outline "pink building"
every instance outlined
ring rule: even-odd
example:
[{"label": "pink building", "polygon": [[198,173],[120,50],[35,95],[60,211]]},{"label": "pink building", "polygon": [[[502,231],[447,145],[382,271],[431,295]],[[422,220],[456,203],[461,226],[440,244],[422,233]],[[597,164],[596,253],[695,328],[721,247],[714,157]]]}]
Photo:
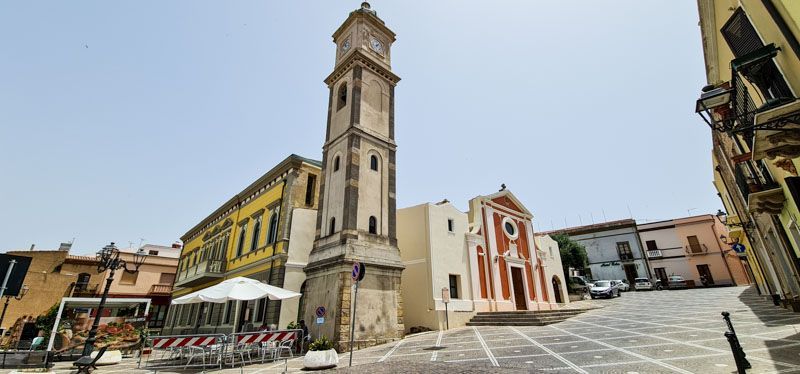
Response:
[{"label": "pink building", "polygon": [[655,279],[660,279],[666,286],[668,275],[682,275],[690,286],[700,287],[704,277],[708,286],[721,285],[748,285],[750,281],[745,265],[728,242],[728,232],[726,226],[712,215],[703,215],[638,225],[639,236],[646,250],[646,255]]}]

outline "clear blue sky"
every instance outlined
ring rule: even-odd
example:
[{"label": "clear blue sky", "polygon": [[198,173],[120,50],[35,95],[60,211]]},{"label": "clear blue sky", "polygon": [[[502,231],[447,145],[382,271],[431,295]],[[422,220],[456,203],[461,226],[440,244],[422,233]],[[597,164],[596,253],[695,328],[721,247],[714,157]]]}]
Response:
[{"label": "clear blue sky", "polygon": [[[110,241],[170,244],[214,209],[292,152],[319,160],[324,139],[328,91],[323,81],[333,67],[335,47],[330,36],[360,1],[48,1],[3,1],[0,9],[0,250],[55,247],[76,237],[76,253],[94,252]],[[533,211],[538,231],[601,220],[629,217],[652,220],[714,212],[721,206],[712,186],[709,130],[692,109],[705,78],[695,1],[374,1],[372,6],[398,36],[392,52],[394,70],[402,79],[396,90],[398,207],[449,199],[465,210],[470,197],[495,192],[503,182]]]}]

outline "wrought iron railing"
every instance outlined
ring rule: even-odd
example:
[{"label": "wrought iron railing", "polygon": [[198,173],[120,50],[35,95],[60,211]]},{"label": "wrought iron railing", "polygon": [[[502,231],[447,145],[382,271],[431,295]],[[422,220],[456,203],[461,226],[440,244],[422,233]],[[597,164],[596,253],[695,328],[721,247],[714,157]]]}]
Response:
[{"label": "wrought iron railing", "polygon": [[225,265],[226,261],[222,260],[207,260],[190,267],[176,275],[176,282],[199,275],[206,274],[221,274],[225,272]]},{"label": "wrought iron railing", "polygon": [[170,294],[172,290],[172,285],[170,284],[153,284],[150,289],[149,294]]},{"label": "wrought iron railing", "polygon": [[708,247],[704,244],[697,244],[695,245],[689,245],[685,247],[685,251],[690,255],[707,253],[708,251]]}]

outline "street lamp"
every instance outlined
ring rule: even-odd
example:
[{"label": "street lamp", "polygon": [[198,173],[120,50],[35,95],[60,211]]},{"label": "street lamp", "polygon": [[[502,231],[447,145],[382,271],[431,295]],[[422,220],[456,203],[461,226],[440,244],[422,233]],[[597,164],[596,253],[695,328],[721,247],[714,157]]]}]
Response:
[{"label": "street lamp", "polygon": [[[725,122],[724,114],[730,110],[730,106],[733,93],[733,90],[727,87],[717,87],[710,85],[703,88],[700,98],[696,102],[696,111],[712,130],[725,131],[730,130]],[[713,115],[716,113],[723,117],[718,122]]]},{"label": "street lamp", "polygon": [[729,227],[741,227],[745,229],[750,230],[754,228],[753,222],[748,221],[738,222],[728,222],[727,218],[727,214],[721,210],[718,209],[718,211],[715,215],[718,220],[723,224]]},{"label": "street lamp", "polygon": [[109,275],[106,280],[106,285],[98,307],[94,321],[84,346],[83,356],[89,356],[92,352],[101,316],[114,275],[115,271],[121,269],[129,273],[136,273],[145,260],[148,255],[141,249],[133,254],[133,268],[129,269],[129,263],[124,260],[120,259],[120,252],[113,242],[112,242],[97,252],[96,257],[98,264],[98,274],[110,269]]},{"label": "street lamp", "polygon": [[3,309],[2,314],[0,314],[0,326],[2,326],[2,322],[3,322],[6,311],[11,298],[13,297],[16,300],[21,300],[27,293],[29,289],[29,286],[25,285],[23,285],[19,292],[20,293],[16,296],[5,295],[6,299]]}]

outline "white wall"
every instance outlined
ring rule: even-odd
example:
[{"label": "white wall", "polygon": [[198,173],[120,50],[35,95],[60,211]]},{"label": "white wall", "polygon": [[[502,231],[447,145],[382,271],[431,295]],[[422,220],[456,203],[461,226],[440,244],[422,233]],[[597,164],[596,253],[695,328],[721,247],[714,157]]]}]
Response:
[{"label": "white wall", "polygon": [[535,241],[540,251],[539,253],[545,273],[545,282],[547,287],[549,300],[550,303],[556,303],[554,288],[552,281],[554,276],[558,278],[560,282],[560,292],[563,303],[569,303],[567,283],[563,273],[562,263],[558,243],[548,235],[534,237]]},{"label": "white wall", "polygon": [[[305,272],[302,270],[308,262],[308,257],[313,245],[315,233],[317,211],[312,209],[293,208],[291,218],[290,236],[288,251],[288,259],[286,265],[283,288],[296,292],[300,292],[302,285],[306,278]],[[297,320],[300,298],[295,298],[282,301],[279,320],[279,327],[284,328],[289,322]],[[306,321],[309,325],[311,321]]]}]

